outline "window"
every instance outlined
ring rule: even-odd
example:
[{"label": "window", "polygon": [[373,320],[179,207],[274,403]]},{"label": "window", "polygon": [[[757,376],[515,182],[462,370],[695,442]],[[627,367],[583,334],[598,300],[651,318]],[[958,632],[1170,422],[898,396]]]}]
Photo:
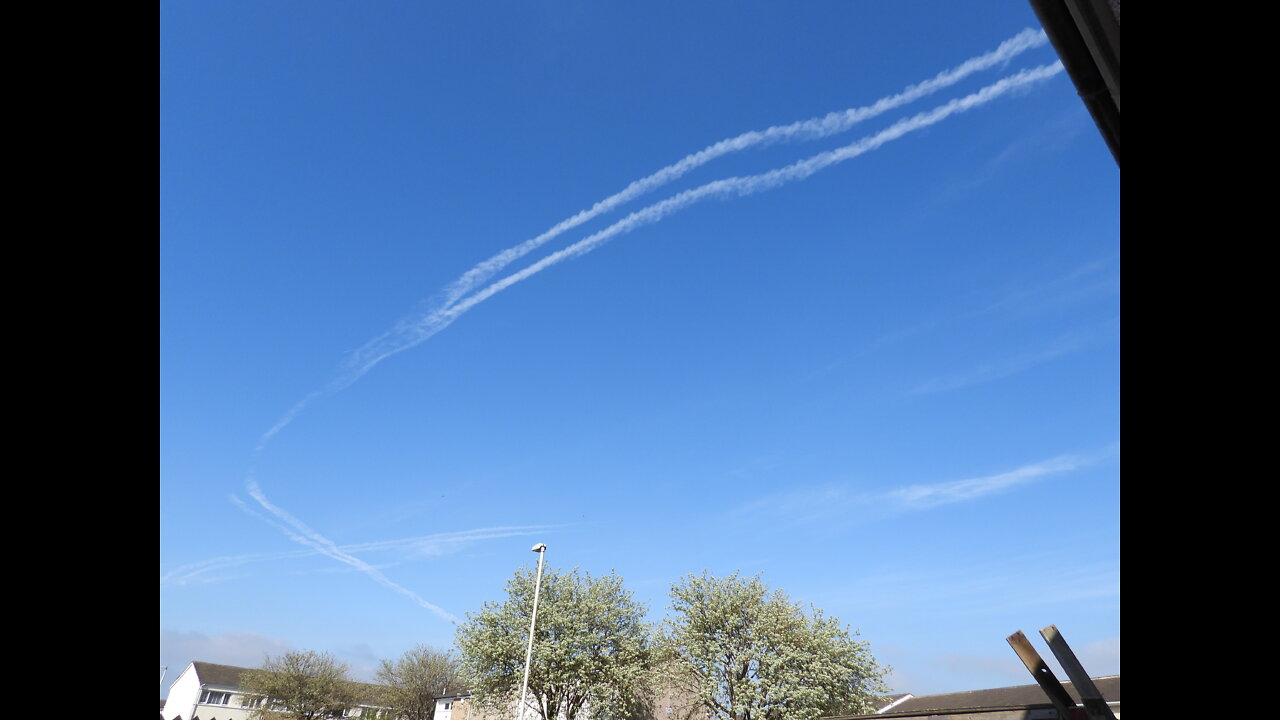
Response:
[{"label": "window", "polygon": [[219,691],[205,690],[200,698],[200,702],[206,704],[221,705],[225,705],[229,704],[231,693]]}]

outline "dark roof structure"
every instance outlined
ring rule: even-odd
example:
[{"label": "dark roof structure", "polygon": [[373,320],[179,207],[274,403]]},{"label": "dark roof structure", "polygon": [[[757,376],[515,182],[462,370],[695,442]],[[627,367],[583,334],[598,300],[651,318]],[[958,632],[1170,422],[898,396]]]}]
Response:
[{"label": "dark roof structure", "polygon": [[[910,696],[880,713],[867,715],[838,716],[843,720],[879,718],[921,718],[967,720],[1033,720],[1057,718],[1058,714],[1038,684],[929,695]],[[1109,703],[1120,703],[1120,675],[1092,679],[1098,689]],[[1081,700],[1080,695],[1069,681],[1062,685],[1078,705]],[[902,696],[891,696],[891,700]]]},{"label": "dark roof structure", "polygon": [[1037,15],[1118,165],[1120,165],[1120,0],[1030,0],[1030,4]]},{"label": "dark roof structure", "polygon": [[193,665],[199,677],[204,684],[238,688],[243,686],[240,678],[243,673],[251,672],[253,668],[248,668],[218,664],[201,661],[193,661]]},{"label": "dark roof structure", "polygon": [[882,708],[901,701],[912,696],[910,693],[894,693],[880,698],[879,706]]},{"label": "dark roof structure", "polygon": [[[192,663],[202,684],[233,688],[243,688],[242,675],[246,673],[259,671],[260,669],[218,664],[201,661],[193,661]],[[357,689],[361,702],[368,704],[378,704],[380,696],[384,688],[380,685],[358,682],[351,682]]]}]

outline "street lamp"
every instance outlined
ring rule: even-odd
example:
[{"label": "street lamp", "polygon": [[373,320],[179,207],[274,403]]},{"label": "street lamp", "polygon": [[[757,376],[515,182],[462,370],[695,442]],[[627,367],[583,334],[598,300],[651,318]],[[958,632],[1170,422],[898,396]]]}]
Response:
[{"label": "street lamp", "polygon": [[535,592],[533,610],[530,625],[523,680],[520,695],[518,696],[519,720],[524,720],[525,711],[527,704],[526,699],[528,682],[531,664],[531,656],[536,620],[544,558],[547,547],[545,543],[537,543],[530,550],[539,554],[538,569],[535,584]]}]

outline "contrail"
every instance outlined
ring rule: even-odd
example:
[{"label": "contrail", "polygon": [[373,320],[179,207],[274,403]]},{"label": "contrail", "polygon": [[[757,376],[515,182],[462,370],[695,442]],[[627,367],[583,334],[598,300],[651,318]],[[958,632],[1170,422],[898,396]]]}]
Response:
[{"label": "contrail", "polygon": [[866,106],[829,113],[824,116],[771,127],[762,131],[751,131],[715,143],[628,185],[623,190],[564,220],[538,236],[506,250],[477,265],[447,287],[445,305],[451,305],[481,282],[502,268],[564,232],[670,182],[719,157],[755,146],[797,139],[817,139],[844,132],[859,123],[953,85],[971,74],[1008,61],[1022,52],[1046,44],[1047,36],[1043,30],[1025,29],[1017,35],[1004,42],[995,50],[971,59],[928,80],[909,86],[898,94],[888,96]]},{"label": "contrail", "polygon": [[405,319],[350,354],[347,371],[296,403],[261,437],[254,452],[255,458],[276,434],[289,424],[313,401],[348,387],[380,361],[422,341],[422,326],[442,310],[447,309],[501,269],[569,230],[682,176],[688,172],[719,157],[755,146],[796,139],[815,139],[843,132],[859,123],[948,87],[975,73],[1006,62],[1026,51],[1048,43],[1045,31],[1028,28],[1001,43],[995,50],[972,58],[925,81],[909,86],[897,94],[887,96],[868,105],[758,131],[751,131],[715,143],[628,185],[623,190],[560,222],[541,234],[503,251],[471,268],[444,289],[442,298],[428,315]]},{"label": "contrail", "polygon": [[251,496],[264,508],[293,529],[282,528],[294,541],[309,547],[327,556],[356,568],[384,586],[408,597],[424,608],[452,623],[456,623],[458,618],[440,607],[426,600],[413,591],[398,584],[386,577],[379,569],[360,559],[351,555],[292,515],[285,510],[271,503],[266,497],[254,478],[250,476],[246,481],[246,487]]},{"label": "contrail", "polygon": [[[392,550],[425,551],[451,545],[459,545],[476,541],[528,535],[550,531],[563,526],[553,525],[527,525],[478,528],[405,538],[375,541],[339,546],[340,550],[347,553],[388,551]],[[183,585],[211,572],[253,563],[318,555],[324,553],[315,549],[300,550],[215,557],[177,567],[162,576],[159,582]],[[292,536],[294,532],[249,509],[237,498],[232,497],[233,502],[255,516],[273,525]]]},{"label": "contrail", "polygon": [[[719,141],[628,185],[624,189],[565,219],[541,234],[503,251],[476,265],[446,287],[437,309],[447,308],[506,266],[569,230],[674,180],[719,157],[756,146],[799,139],[808,140],[826,137],[847,131],[855,125],[950,86],[975,73],[1006,62],[1025,51],[1048,43],[1045,31],[1028,28],[1002,43],[994,50],[968,60],[925,81],[909,86],[900,92],[880,99],[869,105],[830,113],[823,116],[749,132]],[[387,344],[396,345],[404,334],[412,335],[419,321],[403,321],[354,352],[350,361],[352,365],[369,367],[366,357],[383,355],[386,351],[380,348]]]},{"label": "contrail", "polygon": [[876,134],[840,148],[818,154],[784,167],[760,174],[717,180],[677,194],[632,213],[625,218],[496,282],[453,305],[430,314],[408,330],[413,334],[355,370],[361,375],[386,358],[417,345],[445,328],[471,308],[507,288],[567,259],[585,254],[618,235],[661,220],[671,214],[706,199],[733,195],[745,196],[804,179],[828,167],[862,155],[909,133],[935,124],[951,116],[985,104],[1012,90],[1053,77],[1064,70],[1060,61],[1006,77],[976,92],[901,121]]},{"label": "contrail", "polygon": [[[356,352],[361,359],[350,371],[300,401],[262,437],[253,455],[256,459],[271,438],[283,428],[313,399],[350,385],[382,360],[419,344],[445,328],[470,309],[503,290],[569,258],[584,255],[618,235],[661,220],[678,211],[709,198],[750,195],[804,179],[828,167],[865,154],[918,129],[929,127],[951,116],[985,104],[1015,89],[1053,77],[1064,70],[1058,62],[1010,75],[971,94],[899,122],[882,131],[835,150],[820,153],[787,166],[759,174],[717,180],[677,194],[645,208],[470,295],[463,298],[464,293],[502,267],[550,239],[528,241],[472,269],[448,289],[449,294],[467,288],[451,298],[445,306],[412,323],[402,323]],[[458,618],[386,577],[380,570],[346,552],[266,498],[250,472],[245,482],[249,493],[260,505],[293,529],[283,528],[295,541],[364,572],[379,583],[406,596],[446,620],[456,623]],[[826,126],[819,120],[812,126],[800,124],[790,137],[816,132],[812,137],[822,137]],[[687,167],[624,198],[630,199],[688,171]],[[488,263],[514,251],[519,253],[485,268]],[[381,343],[392,334],[398,336],[393,342]],[[780,131],[774,139],[788,137]],[[689,167],[707,162],[713,155]],[[768,137],[745,145],[768,141]],[[519,249],[537,241],[525,251]],[[557,232],[580,224],[584,219]]]},{"label": "contrail", "polygon": [[[444,288],[443,297],[428,318],[452,305],[503,268],[574,228],[624,204],[722,156],[758,145],[791,140],[811,140],[843,132],[861,122],[949,87],[974,73],[1006,62],[1026,51],[1046,44],[1048,38],[1041,29],[1028,28],[1000,44],[996,49],[969,59],[928,79],[870,104],[793,123],[745,133],[712,144],[631,184],[585,210],[561,221],[547,231],[507,249],[475,266]],[[423,318],[417,317],[403,320],[353,352],[347,362],[347,372],[298,401],[259,439],[254,455],[259,454],[274,437],[313,401],[348,387],[382,360],[424,340],[420,336]]]}]

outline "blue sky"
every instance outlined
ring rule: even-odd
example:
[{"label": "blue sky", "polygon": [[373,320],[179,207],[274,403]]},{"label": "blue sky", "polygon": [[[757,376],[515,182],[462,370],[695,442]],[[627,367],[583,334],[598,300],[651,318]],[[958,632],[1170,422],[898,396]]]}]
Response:
[{"label": "blue sky", "polygon": [[[1027,3],[616,3],[562,2],[463,4],[288,2],[167,3],[161,6],[161,219],[160,652],[171,672],[193,659],[252,665],[288,647],[332,651],[366,678],[377,663],[420,643],[449,647],[456,619],[494,598],[535,541],[549,544],[548,564],[619,574],[660,619],[670,584],[689,572],[752,573],[859,629],[900,690],[922,693],[1031,682],[1002,638],[1056,623],[1095,674],[1119,672],[1119,172],[1050,47],[1029,33],[992,58],[920,87],[1038,26]],[[717,147],[588,215],[576,214],[706,147]],[[467,270],[541,235],[526,253],[458,285]]]}]

